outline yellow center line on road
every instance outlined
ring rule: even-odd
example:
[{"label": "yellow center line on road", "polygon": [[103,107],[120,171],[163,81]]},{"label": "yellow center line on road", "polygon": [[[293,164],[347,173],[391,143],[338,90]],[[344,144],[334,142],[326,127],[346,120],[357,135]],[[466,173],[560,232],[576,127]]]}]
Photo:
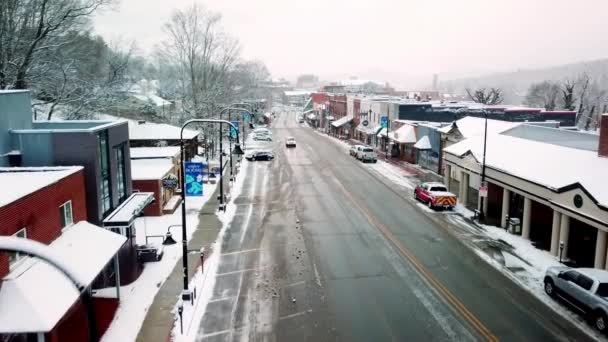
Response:
[{"label": "yellow center line on road", "polygon": [[433,275],[427,269],[414,254],[409,251],[395,236],[385,225],[378,221],[374,215],[365,207],[342,185],[340,181],[333,177],[338,186],[342,192],[363,214],[371,225],[375,226],[399,251],[405,257],[428,284],[431,285],[438,295],[448,303],[455,313],[461,315],[475,330],[475,331],[487,341],[494,342],[499,340],[473,313],[469,311],[463,303],[454,295]]}]

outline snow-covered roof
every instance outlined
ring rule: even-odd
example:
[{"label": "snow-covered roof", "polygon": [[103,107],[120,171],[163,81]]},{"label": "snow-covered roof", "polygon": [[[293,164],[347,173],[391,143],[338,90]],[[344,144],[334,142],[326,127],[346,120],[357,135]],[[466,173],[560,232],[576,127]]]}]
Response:
[{"label": "snow-covered roof", "polygon": [[[141,123],[133,121],[129,121],[129,140],[180,140],[180,135],[181,127],[174,126],[167,124],[151,123],[149,122]],[[183,137],[188,140],[195,138],[200,133],[197,131],[184,128]]]},{"label": "snow-covered roof", "polygon": [[174,157],[180,153],[180,147],[176,146],[168,146],[164,147],[130,147],[130,157],[133,159],[159,158],[170,158]]},{"label": "snow-covered roof", "polygon": [[162,178],[173,169],[174,165],[170,159],[131,159],[131,170],[132,180],[158,180]]},{"label": "snow-covered roof", "polygon": [[105,218],[103,222],[104,227],[129,227],[133,221],[145,208],[149,204],[153,202],[154,198],[154,193],[150,192],[134,192]]},{"label": "snow-covered roof", "polygon": [[332,126],[336,127],[340,127],[353,119],[354,118],[350,116],[346,116],[332,122],[331,123]]},{"label": "snow-covered roof", "polygon": [[296,90],[292,91],[284,91],[284,95],[287,96],[307,96],[313,93],[312,91],[304,90]]},{"label": "snow-covered roof", "polygon": [[140,95],[142,94],[135,94],[132,96],[144,102],[148,102],[149,101],[153,103],[157,106],[159,107],[163,106],[167,106],[171,104],[171,102],[164,99],[154,94]]},{"label": "snow-covered roof", "polygon": [[[468,116],[455,121],[458,130],[465,138],[484,135],[485,125],[485,118],[472,117]],[[488,119],[488,135],[502,132],[521,124],[520,122],[512,122]],[[438,129],[439,132],[447,134],[453,129],[453,125],[449,125]]]},{"label": "snow-covered roof", "polygon": [[[0,333],[48,332],[54,327],[78,299],[80,294],[73,283],[62,273],[48,263],[35,258],[30,258],[6,276],[2,281],[0,292]],[[81,221],[63,230],[61,235],[51,243],[49,247],[55,255],[64,262],[83,284],[90,285],[93,281],[126,241],[126,237],[91,224],[85,221]]]},{"label": "snow-covered roof", "polygon": [[83,169],[81,166],[65,167],[6,167],[0,168],[0,203],[0,207],[4,206],[33,193],[58,182],[63,179]]},{"label": "snow-covered roof", "polygon": [[418,140],[414,146],[414,148],[421,150],[427,150],[432,149],[432,147],[430,143],[430,141],[427,135],[424,136]]},{"label": "snow-covered roof", "polygon": [[405,124],[399,128],[395,131],[389,131],[389,138],[399,143],[416,143],[416,135],[414,127],[408,124]]},{"label": "snow-covered roof", "polygon": [[[487,166],[547,187],[551,189],[559,189],[579,182],[601,205],[608,206],[608,182],[604,181],[605,177],[608,173],[608,158],[598,157],[597,152],[571,148],[499,134],[489,134],[487,141],[486,166]],[[483,136],[475,136],[445,148],[444,152],[458,156],[463,156],[470,151],[478,161],[482,161],[483,149]]]}]

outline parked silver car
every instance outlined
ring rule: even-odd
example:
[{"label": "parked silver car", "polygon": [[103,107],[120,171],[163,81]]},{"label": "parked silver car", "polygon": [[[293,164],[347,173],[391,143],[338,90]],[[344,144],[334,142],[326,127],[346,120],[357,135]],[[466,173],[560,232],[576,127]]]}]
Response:
[{"label": "parked silver car", "polygon": [[598,331],[606,332],[608,325],[608,271],[588,268],[548,267],[544,280],[544,288],[546,293],[552,297],[559,297],[586,316]]}]

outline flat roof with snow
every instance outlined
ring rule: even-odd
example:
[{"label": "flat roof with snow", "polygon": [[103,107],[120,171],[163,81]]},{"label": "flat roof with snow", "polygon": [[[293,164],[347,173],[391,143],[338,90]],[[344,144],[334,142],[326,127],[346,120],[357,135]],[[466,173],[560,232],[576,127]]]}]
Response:
[{"label": "flat roof with snow", "polygon": [[[601,205],[608,208],[608,182],[604,180],[608,172],[608,158],[599,157],[597,152],[567,147],[499,134],[489,134],[487,141],[486,166],[513,176],[518,177],[553,190],[558,190],[578,183]],[[461,157],[461,158],[470,152],[477,161],[481,161],[483,157],[483,135],[470,138],[445,148],[443,152]]]},{"label": "flat roof with snow", "polygon": [[83,169],[81,166],[74,166],[72,167],[4,167],[0,168],[0,190],[0,207],[2,207],[24,197],[56,183],[65,178]]},{"label": "flat roof with snow", "polygon": [[162,178],[173,169],[174,165],[170,159],[131,159],[131,170],[132,180],[158,180]]},{"label": "flat roof with snow", "polygon": [[[157,123],[129,121],[129,140],[179,140],[180,138],[181,127],[179,127],[167,124],[161,124]],[[189,140],[193,139],[200,134],[199,132],[191,129],[184,129],[183,134],[183,138]]]},{"label": "flat roof with snow", "polygon": [[172,158],[180,154],[180,147],[174,146],[168,146],[164,147],[130,147],[130,155],[131,159],[161,158]]},{"label": "flat roof with snow", "polygon": [[[35,258],[29,258],[20,265],[3,279],[0,289],[0,333],[30,333],[51,331],[78,299],[80,294],[73,283],[64,274],[48,263]],[[81,221],[63,230],[61,235],[48,246],[58,258],[64,261],[67,267],[80,278],[81,283],[89,286],[126,241],[125,237],[89,223],[85,221]]]},{"label": "flat roof with snow", "polygon": [[154,198],[154,194],[151,192],[137,192],[132,194],[120,205],[104,219],[103,224],[104,227],[129,227],[133,221],[145,208],[149,204],[153,202]]}]

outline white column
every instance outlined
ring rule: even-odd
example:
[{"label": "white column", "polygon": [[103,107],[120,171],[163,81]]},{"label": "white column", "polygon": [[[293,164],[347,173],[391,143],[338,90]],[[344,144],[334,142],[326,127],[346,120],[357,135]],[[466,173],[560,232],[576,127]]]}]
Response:
[{"label": "white column", "polygon": [[594,268],[603,269],[605,265],[606,249],[607,234],[605,231],[598,229],[597,231],[597,235],[595,251]]},{"label": "white column", "polygon": [[445,164],[445,171],[444,178],[444,182],[449,192],[451,189],[450,185],[451,179],[451,165],[447,164]]},{"label": "white column", "polygon": [[522,232],[522,237],[525,239],[529,239],[530,231],[531,210],[531,206],[532,202],[531,201],[528,197],[524,197],[524,209],[523,213]]},{"label": "white column", "polygon": [[570,221],[570,217],[565,214],[561,214],[560,233],[560,242],[563,242],[564,246],[564,248],[562,254],[562,259],[566,259],[568,254],[569,236]]},{"label": "white column", "polygon": [[501,227],[506,228],[508,223],[507,220],[507,216],[509,212],[510,206],[510,192],[507,188],[503,188],[502,208],[501,215]]},{"label": "white column", "polygon": [[469,176],[467,172],[461,171],[461,191],[460,195],[462,204],[466,206],[466,204],[468,200]]},{"label": "white column", "polygon": [[555,210],[553,210],[552,232],[551,237],[551,242],[550,253],[555,256],[557,256],[559,252],[560,225],[561,217],[561,213]]}]

